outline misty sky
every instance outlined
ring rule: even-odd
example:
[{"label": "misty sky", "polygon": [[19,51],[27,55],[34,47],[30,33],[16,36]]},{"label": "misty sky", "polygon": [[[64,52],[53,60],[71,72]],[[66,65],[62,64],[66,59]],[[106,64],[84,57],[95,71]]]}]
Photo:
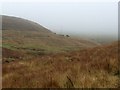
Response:
[{"label": "misty sky", "polygon": [[4,15],[15,16],[27,19],[34,21],[51,30],[57,33],[71,34],[80,35],[91,35],[95,36],[108,35],[117,36],[118,32],[118,8],[117,3],[112,2],[110,3],[108,2],[104,3],[97,3],[93,2],[95,3],[3,3],[2,6],[2,14]]}]

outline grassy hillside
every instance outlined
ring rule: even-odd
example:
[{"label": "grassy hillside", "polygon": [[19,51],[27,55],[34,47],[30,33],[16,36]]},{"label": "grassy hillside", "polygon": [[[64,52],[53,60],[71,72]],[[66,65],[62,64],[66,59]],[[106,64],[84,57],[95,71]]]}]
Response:
[{"label": "grassy hillside", "polygon": [[68,35],[60,35],[53,32],[49,30],[34,22],[27,20],[19,18],[6,16],[3,16],[2,21],[3,22],[2,27],[3,25],[2,34],[2,60],[3,64],[2,69],[3,72],[2,77],[2,82],[3,88],[99,88],[97,87],[106,88],[113,88],[120,87],[120,66],[119,68],[120,61],[118,58],[119,54],[118,53],[119,48],[118,47],[118,42],[115,42],[111,44],[107,45],[98,45],[100,44],[94,42],[81,39],[75,39]]},{"label": "grassy hillside", "polygon": [[54,33],[51,31],[34,22],[27,20],[19,18],[6,16],[2,16],[2,30],[3,47],[9,49],[16,50],[21,51],[19,50],[24,51],[22,50],[33,53],[39,52],[38,53],[42,51],[42,52],[44,51],[46,53],[56,53],[69,51],[73,50],[77,50],[85,48],[97,46],[99,44],[85,40],[77,39],[64,35],[61,35]]},{"label": "grassy hillside", "polygon": [[20,31],[18,30],[23,31],[28,31],[26,30],[31,31],[35,31],[48,32],[52,32],[42,26],[34,22],[24,19],[16,17],[6,16],[3,15],[2,18],[2,30],[16,30]]},{"label": "grassy hillside", "polygon": [[93,48],[70,52],[68,53],[64,53],[52,55],[47,55],[34,57],[28,60],[18,60],[13,62],[7,63],[7,62],[3,64],[3,87],[6,88],[16,88],[14,87],[20,88],[18,87],[25,88],[72,88],[113,88],[120,87],[120,70],[119,66],[120,62],[118,58],[118,44],[117,42],[109,45],[101,46]]}]

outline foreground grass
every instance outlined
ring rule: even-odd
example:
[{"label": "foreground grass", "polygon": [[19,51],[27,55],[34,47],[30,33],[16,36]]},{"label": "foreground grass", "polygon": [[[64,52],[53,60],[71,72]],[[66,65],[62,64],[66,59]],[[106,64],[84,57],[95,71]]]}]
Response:
[{"label": "foreground grass", "polygon": [[16,61],[8,63],[3,64],[3,88],[50,88],[114,88],[119,87],[120,79],[119,74],[120,76],[120,70],[119,66],[120,62],[118,59],[118,50],[117,43],[115,43],[115,44],[102,47],[98,47],[74,52],[68,53],[64,53],[53,55],[47,55],[34,57],[29,60],[24,60]]}]

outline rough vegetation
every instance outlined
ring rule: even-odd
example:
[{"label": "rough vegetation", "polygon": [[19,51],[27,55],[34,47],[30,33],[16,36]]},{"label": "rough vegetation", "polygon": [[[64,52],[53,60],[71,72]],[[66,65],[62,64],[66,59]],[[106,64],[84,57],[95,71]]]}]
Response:
[{"label": "rough vegetation", "polygon": [[45,55],[34,57],[33,57],[29,60],[16,60],[12,62],[8,63],[7,62],[3,64],[3,87],[11,88],[15,87],[28,88],[26,87],[33,88],[33,87],[40,88],[99,88],[114,88],[119,87],[120,83],[120,70],[119,66],[120,62],[118,58],[118,44],[117,42],[110,45],[95,47],[96,48],[91,48],[78,51],[75,51],[67,53],[55,54]]},{"label": "rough vegetation", "polygon": [[13,17],[3,16],[2,23],[2,62],[3,62],[2,67],[2,82],[3,88],[115,88],[120,87],[120,60],[117,58],[120,56],[118,52],[119,50],[118,46],[118,42],[115,42],[111,44],[105,45],[101,45],[97,43],[81,39],[75,39],[68,35],[60,35],[52,32],[38,24],[24,19],[18,18]]}]

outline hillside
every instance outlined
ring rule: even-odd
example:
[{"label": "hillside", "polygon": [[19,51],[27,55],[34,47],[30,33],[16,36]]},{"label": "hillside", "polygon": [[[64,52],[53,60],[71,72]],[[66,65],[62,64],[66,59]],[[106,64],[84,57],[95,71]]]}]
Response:
[{"label": "hillside", "polygon": [[18,87],[25,88],[72,88],[115,88],[120,87],[120,70],[119,66],[120,62],[118,58],[118,42],[116,42],[109,45],[107,45],[91,48],[78,51],[73,51],[73,52],[57,54],[53,55],[49,55],[39,56],[32,58],[28,60],[19,60],[9,63],[4,63],[3,66],[3,79],[2,77],[3,83],[3,88],[20,88]]},{"label": "hillside", "polygon": [[34,22],[25,19],[7,16],[3,16],[2,21],[2,60],[3,64],[2,65],[2,82],[3,88],[113,88],[120,87],[120,67],[119,69],[120,60],[117,58],[119,57],[118,50],[119,52],[118,44],[119,42],[114,42],[110,44],[100,45],[99,44],[94,42],[81,39],[77,39],[72,37],[68,35],[63,35],[57,34],[53,32]]},{"label": "hillside", "polygon": [[53,32],[36,23],[25,19],[14,17],[6,16],[2,16],[2,36],[3,48],[5,48],[13,50],[22,51],[26,51],[28,53],[34,54],[38,54],[42,52],[43,53],[54,53],[65,52],[73,50],[78,50],[90,47],[94,47],[98,45],[97,43],[81,39],[77,39],[70,37],[66,35],[60,35]]},{"label": "hillside", "polygon": [[47,32],[52,32],[42,26],[36,23],[29,20],[24,19],[16,17],[6,16],[2,16],[2,30],[16,30],[20,31],[18,30],[23,31],[28,31],[26,30],[30,31],[34,31]]}]

